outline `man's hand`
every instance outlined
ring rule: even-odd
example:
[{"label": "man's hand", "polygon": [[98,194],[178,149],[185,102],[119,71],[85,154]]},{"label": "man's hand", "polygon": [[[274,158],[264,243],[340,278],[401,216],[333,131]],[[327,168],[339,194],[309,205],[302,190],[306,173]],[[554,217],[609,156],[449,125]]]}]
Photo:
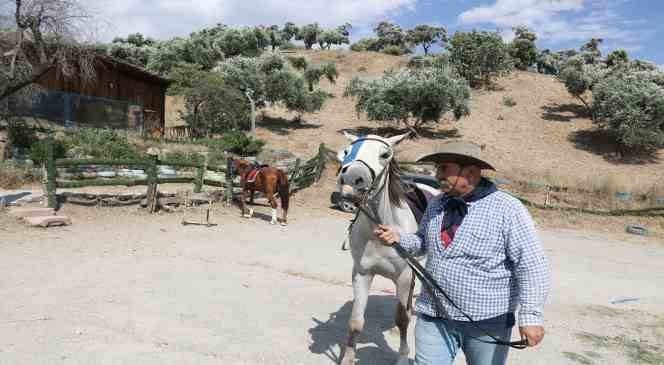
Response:
[{"label": "man's hand", "polygon": [[543,326],[524,326],[519,328],[520,334],[522,339],[528,339],[528,346],[533,347],[539,344],[542,340],[544,336],[545,332]]},{"label": "man's hand", "polygon": [[374,232],[378,239],[379,239],[386,245],[392,246],[391,245],[400,241],[400,236],[398,227],[392,226],[382,225],[378,225]]}]

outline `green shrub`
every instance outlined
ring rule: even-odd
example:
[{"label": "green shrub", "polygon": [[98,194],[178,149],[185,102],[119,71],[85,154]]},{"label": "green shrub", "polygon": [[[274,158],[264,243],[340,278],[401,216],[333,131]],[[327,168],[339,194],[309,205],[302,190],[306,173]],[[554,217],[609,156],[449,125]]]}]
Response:
[{"label": "green shrub", "polygon": [[175,151],[173,152],[169,152],[165,155],[163,160],[167,162],[181,163],[194,164],[199,164],[203,163],[205,159],[204,156],[196,152],[191,152]]},{"label": "green shrub", "polygon": [[91,157],[105,159],[126,159],[130,160],[141,159],[145,157],[138,149],[130,144],[125,136],[120,135],[111,129],[82,128],[69,136],[65,141],[67,148],[67,153],[68,157],[81,158]]},{"label": "green shrub", "polygon": [[503,99],[503,105],[507,106],[508,107],[513,107],[517,105],[517,102],[510,96],[504,96]]},{"label": "green shrub", "polygon": [[[41,164],[45,162],[48,156],[48,140],[44,139],[35,143],[30,147],[29,154],[29,158],[34,161],[35,164]],[[66,152],[67,148],[64,142],[58,139],[54,139],[54,159],[63,158],[66,156]]]},{"label": "green shrub", "polygon": [[235,131],[224,134],[222,138],[222,143],[224,150],[232,152],[243,156],[256,155],[261,151],[266,142],[262,140],[250,138],[241,132]]},{"label": "green shrub", "polygon": [[396,56],[400,56],[404,54],[404,50],[400,47],[395,45],[388,45],[381,51],[384,53],[390,55]]},{"label": "green shrub", "polygon": [[38,139],[35,132],[33,128],[27,125],[23,119],[19,118],[10,118],[8,121],[8,135],[11,142],[12,146],[24,149],[29,149]]}]

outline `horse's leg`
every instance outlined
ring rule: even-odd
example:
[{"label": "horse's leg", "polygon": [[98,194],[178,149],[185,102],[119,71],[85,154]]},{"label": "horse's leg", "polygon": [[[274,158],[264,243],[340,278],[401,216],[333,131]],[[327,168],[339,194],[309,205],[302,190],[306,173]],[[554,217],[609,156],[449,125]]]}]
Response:
[{"label": "horse's leg", "polygon": [[399,330],[400,336],[399,357],[396,362],[396,365],[405,365],[409,364],[408,356],[410,351],[407,341],[407,332],[410,320],[409,308],[410,304],[412,291],[412,270],[405,268],[395,282],[396,286],[397,294],[399,301],[396,310],[395,322]]},{"label": "horse's leg", "polygon": [[249,200],[249,204],[252,205],[254,204],[254,197],[255,191],[254,189],[250,189],[249,192],[250,193]]},{"label": "horse's leg", "polygon": [[245,214],[246,208],[246,200],[245,202],[246,196],[246,189],[244,186],[241,190],[241,200],[240,198],[241,204],[242,216],[246,218],[251,218],[253,215],[253,209],[249,207],[249,212]]},{"label": "horse's leg", "polygon": [[341,364],[344,365],[353,365],[355,361],[355,355],[356,339],[364,327],[365,317],[365,312],[367,305],[369,292],[374,275],[368,273],[362,274],[354,270],[353,275],[353,288],[354,298],[351,315],[349,323],[349,331],[345,350]]},{"label": "horse's leg", "polygon": [[277,216],[277,202],[274,196],[274,192],[268,190],[267,188],[266,194],[268,195],[270,204],[272,209],[271,220],[270,224],[276,224],[278,223]]}]

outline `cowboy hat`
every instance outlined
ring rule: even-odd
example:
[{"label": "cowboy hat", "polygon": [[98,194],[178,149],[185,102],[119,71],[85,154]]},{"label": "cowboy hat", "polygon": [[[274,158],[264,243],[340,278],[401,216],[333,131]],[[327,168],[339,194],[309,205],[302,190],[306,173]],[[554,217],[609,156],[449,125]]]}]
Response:
[{"label": "cowboy hat", "polygon": [[460,141],[453,141],[439,144],[434,152],[424,155],[417,159],[417,162],[430,162],[435,163],[448,162],[457,163],[461,165],[474,165],[482,169],[496,170],[495,168],[481,157],[481,153],[483,147],[472,142]]}]

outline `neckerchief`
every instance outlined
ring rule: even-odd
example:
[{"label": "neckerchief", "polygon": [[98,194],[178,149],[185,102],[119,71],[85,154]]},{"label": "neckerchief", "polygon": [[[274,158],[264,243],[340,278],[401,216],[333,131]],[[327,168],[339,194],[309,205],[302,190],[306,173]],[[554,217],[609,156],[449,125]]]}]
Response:
[{"label": "neckerchief", "polygon": [[480,182],[473,191],[466,195],[461,197],[447,196],[443,197],[441,203],[442,211],[444,211],[443,223],[441,230],[441,240],[446,248],[452,241],[457,230],[462,223],[468,211],[468,203],[477,201],[497,191],[496,185],[483,177]]}]

